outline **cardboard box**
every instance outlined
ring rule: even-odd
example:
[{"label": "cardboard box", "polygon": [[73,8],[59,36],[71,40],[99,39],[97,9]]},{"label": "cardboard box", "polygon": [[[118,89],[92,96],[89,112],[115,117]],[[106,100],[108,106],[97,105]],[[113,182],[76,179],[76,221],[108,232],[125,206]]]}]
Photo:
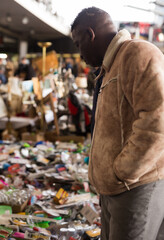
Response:
[{"label": "cardboard box", "polygon": [[12,208],[12,212],[14,213],[18,213],[23,211],[27,205],[28,201],[28,199],[21,205],[15,205],[11,206]]},{"label": "cardboard box", "polygon": [[46,132],[45,135],[45,140],[52,142],[59,141],[63,142],[67,142],[72,141],[76,143],[84,143],[85,139],[85,137],[84,136],[70,135],[62,136],[58,136],[54,133],[56,132]]},{"label": "cardboard box", "polygon": [[34,133],[24,132],[23,134],[22,132],[21,139],[24,141],[30,141],[34,142],[43,141],[45,140],[44,133],[42,132]]}]

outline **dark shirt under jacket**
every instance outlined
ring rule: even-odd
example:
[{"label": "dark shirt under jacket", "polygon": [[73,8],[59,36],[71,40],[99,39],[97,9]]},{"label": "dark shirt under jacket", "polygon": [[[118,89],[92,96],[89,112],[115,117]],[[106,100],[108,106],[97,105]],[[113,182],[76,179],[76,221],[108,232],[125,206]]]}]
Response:
[{"label": "dark shirt under jacket", "polygon": [[[92,110],[91,125],[91,139],[93,135],[94,126],[95,122],[95,116],[97,101],[99,92],[102,82],[103,77],[102,75],[99,79],[98,77],[96,84],[93,97],[93,106]],[[95,73],[95,74],[97,77],[100,72],[100,69],[98,69]]]}]

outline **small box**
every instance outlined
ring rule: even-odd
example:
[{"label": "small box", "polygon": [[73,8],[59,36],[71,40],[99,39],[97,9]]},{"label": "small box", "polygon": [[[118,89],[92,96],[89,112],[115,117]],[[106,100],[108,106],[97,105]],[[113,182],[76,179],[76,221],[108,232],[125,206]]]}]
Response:
[{"label": "small box", "polygon": [[20,205],[15,205],[11,206],[12,208],[12,212],[14,213],[18,213],[23,211],[27,205],[29,199],[28,198],[25,202]]}]

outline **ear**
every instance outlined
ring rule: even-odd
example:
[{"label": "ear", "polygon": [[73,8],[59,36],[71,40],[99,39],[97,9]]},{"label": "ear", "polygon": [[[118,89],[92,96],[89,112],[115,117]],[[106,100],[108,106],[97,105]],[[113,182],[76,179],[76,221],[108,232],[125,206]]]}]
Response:
[{"label": "ear", "polygon": [[90,26],[87,30],[89,34],[91,41],[93,42],[95,38],[95,34],[93,29],[92,29]]}]

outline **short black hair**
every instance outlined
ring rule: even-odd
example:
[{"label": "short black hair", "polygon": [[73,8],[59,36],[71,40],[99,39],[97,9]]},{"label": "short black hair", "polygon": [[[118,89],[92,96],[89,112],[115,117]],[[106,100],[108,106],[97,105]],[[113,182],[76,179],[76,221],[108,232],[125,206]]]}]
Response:
[{"label": "short black hair", "polygon": [[83,25],[84,23],[84,22],[89,24],[92,25],[93,19],[96,15],[98,17],[106,15],[110,16],[109,15],[109,14],[103,10],[95,7],[90,7],[88,8],[84,8],[77,16],[74,20],[72,24],[71,25],[71,32],[79,25],[82,23]]}]

